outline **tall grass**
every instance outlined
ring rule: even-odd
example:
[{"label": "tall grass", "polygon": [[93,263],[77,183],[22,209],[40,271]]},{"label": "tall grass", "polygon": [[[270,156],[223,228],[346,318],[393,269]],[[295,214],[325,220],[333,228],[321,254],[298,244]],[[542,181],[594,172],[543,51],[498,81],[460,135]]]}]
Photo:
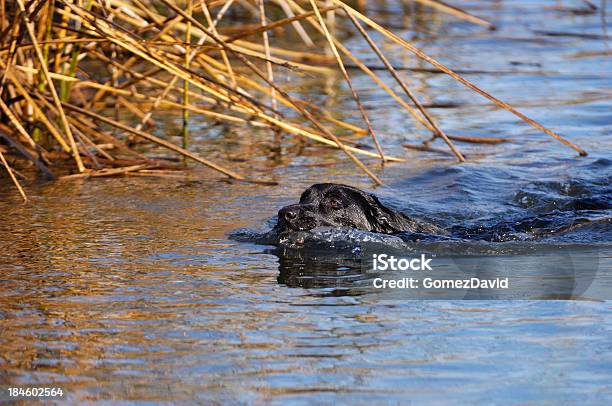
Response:
[{"label": "tall grass", "polygon": [[[67,178],[117,175],[122,173],[171,169],[166,162],[149,158],[128,147],[126,140],[135,137],[162,147],[237,181],[272,183],[228,168],[227,163],[214,161],[190,151],[190,122],[195,114],[231,125],[249,125],[267,129],[280,145],[283,134],[341,150],[355,165],[376,183],[383,183],[362,159],[373,158],[386,162],[402,161],[401,151],[386,155],[346,65],[348,61],[361,70],[419,124],[432,133],[432,139],[418,149],[427,150],[431,141],[441,138],[458,161],[466,160],[453,141],[490,143],[498,140],[459,137],[446,134],[396,70],[369,32],[376,32],[399,49],[413,54],[531,125],[584,155],[584,150],[474,84],[348,4],[339,0],[182,0],[14,0],[0,3],[0,162],[23,197],[28,199],[19,181],[24,177],[10,166],[7,154],[32,161],[40,172],[51,179],[59,175],[49,168],[64,167]],[[364,128],[338,119],[334,111],[300,100],[276,81],[276,71],[287,75],[309,74],[323,76],[339,73],[348,86]],[[346,47],[339,38],[338,30],[351,30],[362,37],[404,94],[399,94],[372,69]],[[159,113],[175,109],[182,117],[182,146],[176,145],[147,131]],[[460,9],[436,0],[416,0],[459,18],[491,28],[492,24]],[[354,146],[349,137],[367,133],[372,137],[375,151]],[[297,40],[276,43],[270,33],[276,30],[291,32]],[[137,123],[121,121],[122,115],[108,113],[113,106],[137,116]],[[91,70],[95,66],[107,69],[108,75],[95,74]],[[223,24],[230,17],[231,24]]]}]

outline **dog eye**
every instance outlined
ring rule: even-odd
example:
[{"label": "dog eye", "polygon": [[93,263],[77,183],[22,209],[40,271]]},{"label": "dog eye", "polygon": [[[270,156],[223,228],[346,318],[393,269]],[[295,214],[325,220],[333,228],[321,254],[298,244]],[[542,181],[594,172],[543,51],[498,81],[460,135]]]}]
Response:
[{"label": "dog eye", "polygon": [[342,208],[342,204],[339,200],[335,199],[331,199],[329,202],[329,206],[334,209],[338,209]]}]

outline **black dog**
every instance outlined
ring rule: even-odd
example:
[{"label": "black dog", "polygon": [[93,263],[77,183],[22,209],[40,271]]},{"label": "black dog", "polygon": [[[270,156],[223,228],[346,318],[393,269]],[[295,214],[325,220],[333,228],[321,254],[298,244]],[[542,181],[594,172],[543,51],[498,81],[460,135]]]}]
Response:
[{"label": "black dog", "polygon": [[284,207],[278,213],[278,222],[275,229],[278,233],[290,230],[299,231],[311,230],[316,227],[323,226],[351,228],[378,233],[391,234],[403,232],[434,234],[442,235],[447,233],[439,227],[413,219],[383,205],[376,196],[350,186],[330,183],[314,184],[302,193],[299,204]]}]

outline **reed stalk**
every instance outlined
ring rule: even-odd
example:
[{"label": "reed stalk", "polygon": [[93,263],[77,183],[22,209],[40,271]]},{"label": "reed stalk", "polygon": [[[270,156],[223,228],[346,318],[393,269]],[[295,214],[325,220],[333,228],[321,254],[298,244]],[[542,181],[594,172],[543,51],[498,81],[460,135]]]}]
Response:
[{"label": "reed stalk", "polygon": [[314,0],[310,0],[311,5],[319,23],[322,28],[331,50],[338,63],[338,66],[342,73],[356,103],[363,119],[373,140],[380,157],[383,163],[385,162],[384,154],[368,116],[361,102],[358,94],[354,87],[335,45],[334,40]]},{"label": "reed stalk", "polygon": [[556,139],[560,142],[578,152],[580,156],[588,156],[587,152],[575,144],[568,140],[522,113],[509,104],[495,97],[474,84],[428,55],[407,41],[381,26],[366,16],[365,16],[339,0],[330,0],[335,3],[342,6],[346,11],[372,28],[376,30],[391,40],[414,54],[418,57],[440,70],[470,89],[478,93],[491,101],[500,107],[508,111],[539,130]]},{"label": "reed stalk", "polygon": [[439,0],[414,0],[417,2],[436,9],[448,14],[456,17],[463,20],[479,25],[484,26],[492,30],[496,28],[495,25],[488,21],[459,8],[448,4]]},{"label": "reed stalk", "polygon": [[20,194],[23,199],[24,203],[27,203],[28,201],[27,195],[26,195],[24,190],[20,184],[13,171],[6,160],[5,156],[4,155],[0,149],[0,160],[5,169],[9,175],[12,181],[18,190]]},{"label": "reed stalk", "polygon": [[[65,114],[62,108],[60,99],[51,78],[41,50],[34,32],[33,25],[27,16],[23,0],[17,0],[18,5],[22,13],[27,31],[32,43],[47,83],[55,104],[59,111],[61,122],[68,139],[79,172],[83,172],[85,168],[80,157],[77,147]],[[11,69],[10,64],[6,69]]]},{"label": "reed stalk", "polygon": [[372,49],[383,63],[389,72],[401,87],[406,94],[412,101],[420,112],[431,126],[434,131],[435,136],[441,136],[447,144],[453,153],[457,158],[459,162],[464,162],[465,158],[452,142],[446,134],[436,123],[431,116],[408,87],[405,82],[401,79],[393,67],[377,45],[374,42],[352,14],[347,12],[347,15],[351,21]]},{"label": "reed stalk", "polygon": [[[182,148],[187,149],[189,145],[189,111],[187,107],[189,106],[189,83],[187,80],[183,80],[183,108],[182,117],[183,121],[182,130]],[[187,23],[187,27],[185,31],[184,61],[185,70],[189,70],[190,66],[190,57],[191,27],[191,23],[188,19]],[[187,0],[187,13],[190,17],[192,14],[192,6],[193,8],[192,0]]]},{"label": "reed stalk", "polygon": [[[328,129],[318,122],[314,116],[307,110],[294,103],[295,108],[320,131],[336,143],[336,144],[353,162],[377,184],[382,184],[382,181],[364,164]],[[208,31],[207,33],[212,39],[230,52],[249,68],[252,72],[265,81],[280,94],[291,101],[291,97],[272,82],[266,79],[266,75],[261,72],[255,65],[240,53],[236,51],[229,45],[215,35]],[[160,0],[165,4],[184,17],[192,20],[192,22],[205,32],[207,31],[206,28],[188,16],[181,10],[167,0]]]},{"label": "reed stalk", "polygon": [[0,31],[4,31],[6,26],[6,22],[5,24],[6,18],[6,12],[5,14],[6,6],[6,0],[0,0]]}]

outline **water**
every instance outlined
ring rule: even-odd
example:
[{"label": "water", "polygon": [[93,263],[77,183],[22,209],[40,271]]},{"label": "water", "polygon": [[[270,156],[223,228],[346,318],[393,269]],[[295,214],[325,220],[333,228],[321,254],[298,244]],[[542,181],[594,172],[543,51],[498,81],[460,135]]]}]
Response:
[{"label": "water", "polygon": [[[235,170],[280,180],[280,187],[222,183],[200,168],[187,180],[128,177],[29,185],[31,204],[24,206],[6,181],[1,191],[0,218],[0,380],[4,385],[61,386],[70,402],[123,401],[226,403],[445,403],[571,403],[604,404],[612,399],[612,307],[609,301],[583,297],[576,301],[405,300],[362,289],[363,278],[342,255],[329,255],[329,251],[279,251],[271,246],[227,238],[235,229],[266,229],[279,207],[296,201],[301,191],[314,182],[336,181],[373,191],[389,204],[408,213],[450,227],[483,227],[481,233],[508,220],[536,218],[563,225],[610,217],[612,91],[610,58],[599,54],[609,49],[603,39],[538,34],[533,30],[604,35],[599,14],[577,15],[551,6],[581,7],[581,2],[526,1],[462,2],[462,6],[499,24],[495,33],[422,10],[416,17],[398,18],[398,4],[376,3],[376,15],[448,65],[458,69],[497,71],[501,74],[469,74],[471,80],[579,144],[591,154],[585,158],[485,102],[448,78],[424,72],[402,72],[427,103],[448,105],[431,111],[449,134],[513,138],[514,143],[483,147],[458,144],[471,161],[458,166],[451,157],[403,150],[400,145],[426,136],[378,90],[360,76],[355,83],[370,90],[363,94],[385,151],[407,157],[409,162],[374,169],[387,185],[377,189],[349,163],[329,164],[342,156],[336,152],[316,150],[320,157],[288,157],[280,162],[264,159],[270,135],[247,128],[228,131],[201,122],[194,150],[218,160],[235,159]],[[578,270],[595,265],[605,284],[612,275],[610,225],[604,221],[545,241],[453,242],[437,247],[439,254],[469,253],[468,263],[515,263],[537,276],[543,269],[542,252],[571,256]],[[336,108],[356,123],[359,117],[346,92],[336,84]],[[424,66],[407,53],[393,52],[395,65]],[[355,50],[360,47],[357,37],[346,40]],[[313,100],[321,89],[310,86]]]}]

